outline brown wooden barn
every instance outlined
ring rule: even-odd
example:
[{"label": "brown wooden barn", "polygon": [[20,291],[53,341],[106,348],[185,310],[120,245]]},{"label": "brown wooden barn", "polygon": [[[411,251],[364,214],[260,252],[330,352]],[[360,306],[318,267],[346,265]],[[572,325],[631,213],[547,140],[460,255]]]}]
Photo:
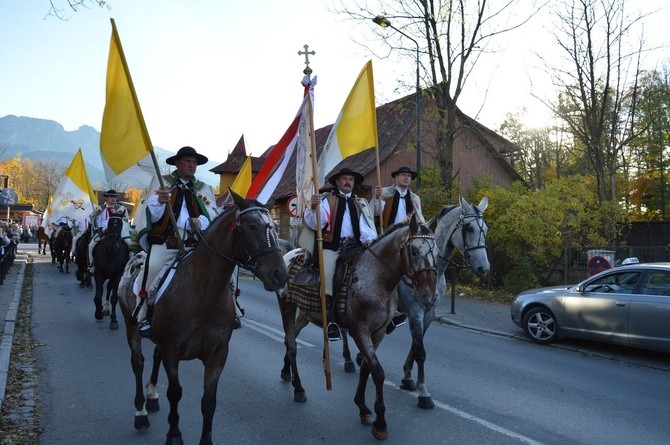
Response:
[{"label": "brown wooden barn", "polygon": [[[516,180],[523,180],[508,161],[510,155],[518,149],[513,143],[459,111],[454,149],[454,168],[455,180],[464,194],[471,190],[475,179],[488,176],[494,185],[509,186]],[[416,168],[416,154],[415,150],[416,130],[415,95],[410,95],[377,107],[377,115],[380,167],[382,187],[392,183],[391,172],[403,165]],[[294,152],[283,177],[273,195],[274,205],[271,212],[280,229],[280,236],[295,242],[297,230],[290,215],[288,202],[295,194],[295,181],[296,161]],[[421,168],[435,164],[436,155],[435,106],[434,102],[424,97],[422,108],[421,131]],[[365,178],[363,185],[354,192],[370,200],[372,186],[377,182],[375,150],[366,150],[341,162],[334,170],[347,167],[362,173]],[[221,174],[221,194],[233,181],[246,156],[243,137],[225,162],[210,171]],[[333,124],[315,130],[317,156],[321,153]],[[270,151],[271,147],[259,158],[255,159],[253,171],[257,172]]]}]

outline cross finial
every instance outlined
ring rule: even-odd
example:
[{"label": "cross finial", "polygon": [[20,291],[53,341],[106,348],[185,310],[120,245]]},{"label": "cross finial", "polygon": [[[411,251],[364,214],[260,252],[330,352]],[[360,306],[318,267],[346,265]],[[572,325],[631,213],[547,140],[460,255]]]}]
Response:
[{"label": "cross finial", "polygon": [[303,69],[303,73],[309,76],[312,72],[312,70],[309,66],[309,55],[315,55],[315,51],[309,51],[308,48],[309,48],[307,44],[303,45],[304,51],[298,51],[298,55],[304,55],[305,57],[305,62],[304,62],[306,66],[304,70]]}]

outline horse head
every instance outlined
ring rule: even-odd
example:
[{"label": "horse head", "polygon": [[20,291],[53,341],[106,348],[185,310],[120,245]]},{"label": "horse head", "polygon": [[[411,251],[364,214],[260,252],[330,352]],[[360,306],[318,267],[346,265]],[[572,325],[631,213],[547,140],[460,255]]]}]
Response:
[{"label": "horse head", "polygon": [[487,254],[486,239],[488,228],[483,218],[483,213],[488,205],[488,198],[484,197],[477,206],[468,202],[460,196],[460,206],[445,207],[442,211],[430,224],[433,229],[438,236],[438,242],[440,250],[440,257],[448,262],[454,249],[459,250],[463,255],[472,272],[478,277],[483,277],[490,271],[490,265]]},{"label": "horse head", "polygon": [[239,262],[241,266],[250,270],[262,281],[266,290],[271,291],[279,290],[285,285],[288,278],[288,273],[278,243],[278,238],[276,230],[276,225],[270,216],[268,209],[257,201],[244,199],[231,190],[230,192],[238,209],[236,213],[235,233],[240,239],[241,243],[235,243],[243,249],[235,248],[235,260]]},{"label": "horse head", "polygon": [[413,214],[408,224],[409,230],[407,235],[401,246],[402,266],[404,273],[403,281],[416,293],[420,295],[425,305],[430,306],[436,301],[437,297],[436,289],[437,277],[437,260],[439,252],[438,251],[433,231],[427,226],[417,222],[415,214]]}]

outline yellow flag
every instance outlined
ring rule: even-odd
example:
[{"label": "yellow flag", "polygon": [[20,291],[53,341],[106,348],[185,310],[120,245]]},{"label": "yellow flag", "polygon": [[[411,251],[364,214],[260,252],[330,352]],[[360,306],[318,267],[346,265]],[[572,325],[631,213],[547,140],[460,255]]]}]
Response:
[{"label": "yellow flag", "polygon": [[114,19],[111,19],[112,31],[108,61],[106,84],[106,102],[103,115],[100,140],[100,148],[107,181],[115,179],[124,172],[130,171],[122,178],[124,182],[139,188],[147,187],[155,170],[150,156],[153,149],[140,108],[115,24]]},{"label": "yellow flag", "polygon": [[252,175],[251,156],[248,156],[239,171],[231,187],[234,192],[243,197],[246,196],[247,192],[251,185],[252,179]]},{"label": "yellow flag", "polygon": [[368,61],[360,73],[342,108],[332,128],[318,162],[319,180],[322,184],[328,173],[345,158],[371,148],[376,148],[378,144],[376,113],[372,62]]},{"label": "yellow flag", "polygon": [[83,222],[94,210],[94,203],[97,203],[97,197],[92,190],[89,179],[86,172],[81,149],[79,149],[68,168],[64,176],[59,183],[54,193],[47,213],[50,221],[55,221],[64,216],[72,220]]}]

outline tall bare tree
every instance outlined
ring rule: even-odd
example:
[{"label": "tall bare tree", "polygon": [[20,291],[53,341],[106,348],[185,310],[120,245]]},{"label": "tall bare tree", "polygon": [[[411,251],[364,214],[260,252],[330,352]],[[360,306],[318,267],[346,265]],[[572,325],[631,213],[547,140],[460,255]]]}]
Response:
[{"label": "tall bare tree", "polygon": [[557,27],[553,33],[565,59],[558,63],[547,62],[555,84],[561,93],[558,100],[548,103],[553,112],[565,122],[584,150],[596,176],[599,203],[617,202],[619,198],[616,186],[616,174],[624,169],[626,159],[622,154],[625,146],[636,136],[635,115],[639,100],[639,84],[641,72],[641,59],[644,49],[644,38],[635,39],[633,31],[642,18],[642,15],[629,16],[624,8],[624,0],[567,0],[560,3],[555,10]]},{"label": "tall bare tree", "polygon": [[91,5],[96,5],[102,8],[112,9],[109,1],[99,0],[49,0],[49,4],[50,6],[47,15],[55,17],[61,20],[69,20],[69,13],[74,13],[83,8],[87,8]]},{"label": "tall bare tree", "polygon": [[[398,32],[394,33],[378,28],[372,28],[377,37],[392,49],[398,49],[413,57],[418,51],[424,94],[432,94],[436,108],[436,129],[435,141],[440,181],[450,195],[456,174],[453,165],[455,133],[459,124],[469,124],[457,121],[457,104],[468,79],[481,57],[494,50],[495,39],[505,32],[518,28],[529,20],[537,12],[536,8],[526,9],[526,15],[518,13],[519,0],[507,0],[502,2],[454,0],[393,0],[369,2],[354,0],[343,12],[355,19],[367,21],[380,14],[392,23]],[[419,48],[413,48],[407,38],[414,41]]]}]

